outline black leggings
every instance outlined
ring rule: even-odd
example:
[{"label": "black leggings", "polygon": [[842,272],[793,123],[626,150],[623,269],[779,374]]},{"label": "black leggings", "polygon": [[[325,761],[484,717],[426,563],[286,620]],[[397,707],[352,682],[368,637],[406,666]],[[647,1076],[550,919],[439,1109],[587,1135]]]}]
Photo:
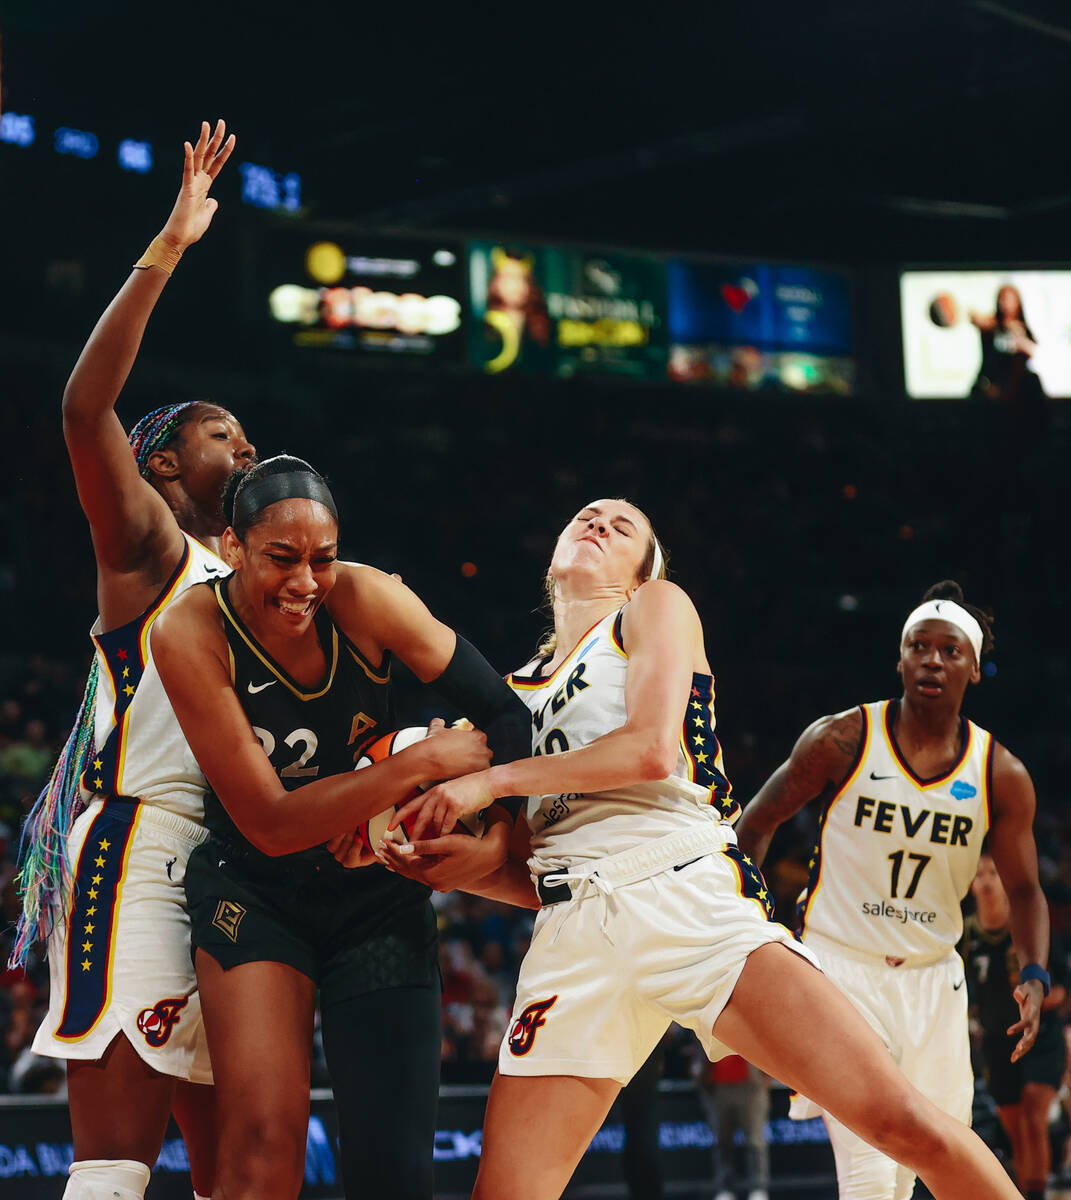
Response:
[{"label": "black leggings", "polygon": [[437,975],[433,985],[386,988],[333,1004],[322,1011],[322,1032],[326,1060],[331,1077],[338,1116],[344,1191],[347,1197],[375,1197],[379,1200],[433,1200],[433,1141],[436,1128],[441,1050],[441,988]]}]

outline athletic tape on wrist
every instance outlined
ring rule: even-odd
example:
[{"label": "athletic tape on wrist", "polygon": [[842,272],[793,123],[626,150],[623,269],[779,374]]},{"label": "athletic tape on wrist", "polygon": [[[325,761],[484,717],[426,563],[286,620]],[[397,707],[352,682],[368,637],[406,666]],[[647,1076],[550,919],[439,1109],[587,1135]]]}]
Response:
[{"label": "athletic tape on wrist", "polygon": [[156,266],[170,276],[181,258],[183,251],[174,247],[158,235],[152,241],[139,260],[133,265],[135,269],[146,269],[152,266]]}]

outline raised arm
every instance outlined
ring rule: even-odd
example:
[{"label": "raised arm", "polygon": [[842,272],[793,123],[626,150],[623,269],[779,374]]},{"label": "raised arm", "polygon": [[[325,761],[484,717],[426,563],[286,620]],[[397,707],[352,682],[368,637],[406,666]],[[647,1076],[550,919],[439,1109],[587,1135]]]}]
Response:
[{"label": "raised arm", "polygon": [[[988,845],[1010,903],[1010,929],[1019,964],[1037,964],[1044,968],[1048,962],[1049,944],[1049,912],[1038,878],[1037,852],[1033,832],[1036,798],[1032,780],[1024,765],[1000,744],[994,747],[990,823]],[[1018,1061],[1033,1045],[1037,1036],[1044,991],[1041,981],[1032,980],[1019,983],[1013,994],[1020,1007],[1020,1020],[1008,1029],[1009,1035],[1021,1035],[1011,1054],[1012,1061]]]},{"label": "raised arm", "polygon": [[740,848],[758,864],[763,863],[775,830],[810,802],[843,783],[856,762],[863,734],[862,713],[858,708],[821,718],[805,730],[796,743],[790,756],[771,776],[752,800],[748,803],[735,827]]},{"label": "raised arm", "polygon": [[152,558],[165,575],[177,561],[183,545],[182,535],[162,496],[141,476],[114,406],[136,358],[149,317],[183,251],[203,236],[218,205],[207,193],[234,148],[234,135],[224,140],[225,126],[221,120],[213,133],[204,122],[196,147],[186,143],[182,185],[171,215],[141,261],[152,265],[136,267],[97,323],[72,372],[63,396],[63,427],[81,504],[89,521],[99,566],[104,571],[130,572]]},{"label": "raised arm", "polygon": [[[544,795],[555,792],[594,792],[665,777],[674,769],[693,671],[706,668],[699,618],[689,598],[678,586],[663,580],[653,580],[640,587],[625,612],[623,634],[629,655],[625,692],[626,720],[622,726],[583,747],[559,753],[525,758],[428,791],[415,828],[416,837],[438,828],[447,833],[462,813],[477,810],[500,795]],[[410,817],[420,805],[419,800],[409,806]]]},{"label": "raised arm", "polygon": [[362,771],[351,771],[318,779],[301,788],[300,804],[284,789],[241,706],[231,680],[227,646],[216,601],[208,587],[191,588],[156,620],[151,634],[154,659],[186,739],[211,786],[242,834],[260,851],[276,857],[318,845],[385,810],[423,781],[480,769],[489,761],[484,735],[478,731],[445,730]]}]

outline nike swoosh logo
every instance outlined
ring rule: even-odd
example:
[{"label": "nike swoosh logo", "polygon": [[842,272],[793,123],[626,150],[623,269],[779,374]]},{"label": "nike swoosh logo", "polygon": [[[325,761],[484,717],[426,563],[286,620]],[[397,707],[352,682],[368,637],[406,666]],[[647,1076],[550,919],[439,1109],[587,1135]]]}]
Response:
[{"label": "nike swoosh logo", "polygon": [[954,990],[960,990],[966,980],[962,980],[954,985]]},{"label": "nike swoosh logo", "polygon": [[278,681],[272,680],[262,684],[254,686],[250,681],[247,686],[248,694],[256,694],[268,687],[272,686]]},{"label": "nike swoosh logo", "polygon": [[875,781],[895,779],[896,775],[878,775],[872,771],[870,774],[870,779]]},{"label": "nike swoosh logo", "polygon": [[697,858],[688,861],[679,865],[674,866],[674,871],[678,872],[691,865],[695,862],[700,860]]}]

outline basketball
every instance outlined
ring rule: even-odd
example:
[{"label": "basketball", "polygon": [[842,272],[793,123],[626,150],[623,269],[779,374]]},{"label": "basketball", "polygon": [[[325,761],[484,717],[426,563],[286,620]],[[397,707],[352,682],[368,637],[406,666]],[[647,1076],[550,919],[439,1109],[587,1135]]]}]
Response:
[{"label": "basketball", "polygon": [[[356,770],[363,769],[419,742],[427,736],[427,729],[423,727],[410,727],[385,734],[374,740],[364,748],[355,766]],[[359,824],[357,833],[367,851],[374,851],[380,841],[388,836],[387,826],[398,806],[396,805]],[[401,825],[389,835],[392,840],[400,844],[408,843],[409,837],[405,825]],[[403,805],[417,795],[420,789],[415,789],[400,800]]]},{"label": "basketball", "polygon": [[[363,769],[415,744],[429,735],[426,727],[407,727],[381,736],[364,747],[355,769]],[[427,787],[432,786],[434,781],[430,781],[421,787],[413,790],[392,808],[387,809],[358,826],[358,835],[367,850],[374,852],[380,841],[388,836],[387,826],[397,809],[407,803]],[[453,832],[463,833],[482,838],[485,826],[483,812],[472,814],[466,814],[458,820]],[[406,844],[410,840],[409,831],[413,822],[405,822],[390,833],[390,839],[399,844]]]}]

